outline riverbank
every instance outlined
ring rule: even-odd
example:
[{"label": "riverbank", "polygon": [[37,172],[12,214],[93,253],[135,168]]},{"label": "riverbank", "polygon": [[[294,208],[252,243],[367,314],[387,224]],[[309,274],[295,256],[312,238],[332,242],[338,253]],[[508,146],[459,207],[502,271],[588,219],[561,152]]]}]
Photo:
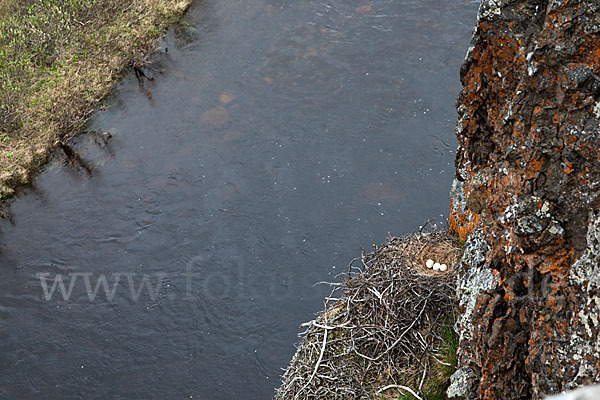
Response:
[{"label": "riverbank", "polygon": [[103,0],[99,1],[77,0],[58,2],[48,0],[16,2],[0,0],[0,174],[0,200],[12,196],[16,187],[30,182],[35,171],[46,161],[51,150],[79,131],[91,112],[96,109],[128,66],[141,59],[151,49],[155,39],[190,6],[192,0]]}]

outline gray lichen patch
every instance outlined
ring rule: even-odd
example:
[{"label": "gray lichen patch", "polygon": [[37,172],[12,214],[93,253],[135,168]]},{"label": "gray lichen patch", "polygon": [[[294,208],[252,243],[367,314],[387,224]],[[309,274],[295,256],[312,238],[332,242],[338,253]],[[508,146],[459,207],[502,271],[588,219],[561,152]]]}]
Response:
[{"label": "gray lichen patch", "polygon": [[473,378],[475,378],[475,373],[468,367],[461,367],[451,376],[450,381],[450,385],[447,391],[447,398],[458,398],[466,396],[469,393]]},{"label": "gray lichen patch", "polygon": [[598,368],[600,361],[600,231],[600,211],[590,211],[589,225],[587,231],[587,246],[579,258],[575,261],[569,274],[569,284],[575,287],[579,299],[572,320],[570,338],[567,348],[557,354],[564,359],[567,366],[572,359],[570,371],[571,376],[566,385],[567,388],[573,388],[592,381],[596,382],[600,380],[600,374]]},{"label": "gray lichen patch", "polygon": [[499,282],[497,272],[490,269],[485,263],[488,248],[481,228],[477,228],[473,233],[467,244],[458,270],[457,285],[459,308],[461,312],[456,329],[461,341],[471,339],[473,331],[473,322],[471,318],[476,305],[478,296],[483,292],[496,288]]}]

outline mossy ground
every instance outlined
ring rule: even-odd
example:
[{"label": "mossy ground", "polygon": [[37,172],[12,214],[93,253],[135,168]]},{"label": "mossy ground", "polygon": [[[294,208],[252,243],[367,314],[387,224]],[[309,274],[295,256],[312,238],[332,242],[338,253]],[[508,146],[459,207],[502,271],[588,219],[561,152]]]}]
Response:
[{"label": "mossy ground", "polygon": [[447,399],[446,390],[448,387],[450,377],[456,369],[457,361],[458,339],[453,327],[455,320],[454,316],[449,316],[446,323],[441,327],[441,334],[442,340],[438,354],[438,358],[440,362],[433,360],[431,364],[433,370],[428,381],[424,383],[426,400],[442,400]]},{"label": "mossy ground", "polygon": [[[440,336],[441,340],[437,351],[435,357],[431,357],[430,363],[431,371],[427,374],[426,379],[423,384],[423,400],[448,400],[446,392],[449,382],[450,377],[456,369],[457,361],[458,338],[453,328],[456,317],[449,315],[445,324],[441,326]],[[398,394],[380,395],[380,397],[373,397],[374,399],[389,400],[413,400],[417,399],[408,392],[403,394]]]},{"label": "mossy ground", "polygon": [[132,61],[139,58],[150,49],[154,39],[172,22],[186,10],[192,0],[0,0],[0,199],[11,197],[15,187],[29,182],[34,171],[46,161],[50,151],[61,140],[77,132],[90,113],[109,92],[115,81]]},{"label": "mossy ground", "polygon": [[[431,357],[430,364],[431,370],[423,384],[423,400],[447,400],[448,398],[446,393],[449,383],[450,376],[456,371],[457,360],[458,338],[453,328],[455,320],[454,316],[449,315],[446,323],[441,328],[440,335],[442,339],[435,357]],[[390,400],[413,400],[417,399],[408,392],[403,394],[397,394],[381,395],[378,397],[373,397],[373,399]]]}]

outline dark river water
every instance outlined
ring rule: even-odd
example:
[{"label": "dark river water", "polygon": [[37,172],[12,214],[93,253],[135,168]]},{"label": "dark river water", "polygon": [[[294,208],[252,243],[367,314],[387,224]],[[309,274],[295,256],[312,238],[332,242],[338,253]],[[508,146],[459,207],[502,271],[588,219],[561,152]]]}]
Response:
[{"label": "dark river water", "polygon": [[329,289],[315,282],[335,280],[353,257],[392,234],[410,233],[429,218],[447,214],[449,188],[453,174],[455,98],[459,90],[458,71],[467,47],[478,4],[462,0],[293,1],[289,0],[205,0],[195,2],[182,23],[172,29],[145,75],[154,77],[140,85],[133,72],[122,81],[104,110],[93,115],[87,130],[112,134],[81,134],[72,144],[91,167],[91,172],[65,164],[64,155],[58,152],[33,185],[12,204],[13,219],[0,222],[0,399],[271,399],[281,373],[293,354],[300,323],[313,318]]}]

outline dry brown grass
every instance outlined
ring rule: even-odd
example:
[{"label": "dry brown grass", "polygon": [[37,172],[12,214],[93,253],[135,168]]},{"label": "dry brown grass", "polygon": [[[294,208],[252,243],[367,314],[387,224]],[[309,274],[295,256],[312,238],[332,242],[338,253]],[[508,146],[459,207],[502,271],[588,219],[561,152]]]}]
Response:
[{"label": "dry brown grass", "polygon": [[[462,252],[455,240],[445,232],[436,231],[389,239],[388,243],[368,254],[354,260],[350,266],[352,272],[343,285],[333,285],[337,288],[327,301],[323,312],[314,320],[302,325],[307,327],[297,351],[283,377],[283,382],[276,395],[276,399],[357,399],[380,398],[411,398],[410,390],[423,399],[444,398],[444,392],[455,354],[455,336],[452,330],[452,321],[454,313],[455,272],[454,267]],[[450,266],[447,272],[435,272],[425,267],[425,261],[430,258]],[[355,270],[357,263],[361,263],[359,270]]]},{"label": "dry brown grass", "polygon": [[[438,276],[452,274],[454,267],[459,260],[458,258],[462,252],[461,252],[455,239],[444,233],[429,233],[431,234],[417,235],[410,236],[411,240],[405,241],[400,241],[396,240],[396,245],[392,244],[394,240],[390,242],[392,251],[407,253],[411,255],[410,265],[420,274],[430,276]],[[448,266],[448,270],[444,272],[428,269],[425,264],[429,258],[435,261]]]},{"label": "dry brown grass", "polygon": [[153,41],[172,21],[186,10],[192,0],[33,0],[17,1],[0,0],[0,133],[0,200],[11,196],[17,186],[28,183],[36,169],[47,160],[50,151],[60,142],[77,132],[89,115],[109,92],[126,67],[151,49]]}]

